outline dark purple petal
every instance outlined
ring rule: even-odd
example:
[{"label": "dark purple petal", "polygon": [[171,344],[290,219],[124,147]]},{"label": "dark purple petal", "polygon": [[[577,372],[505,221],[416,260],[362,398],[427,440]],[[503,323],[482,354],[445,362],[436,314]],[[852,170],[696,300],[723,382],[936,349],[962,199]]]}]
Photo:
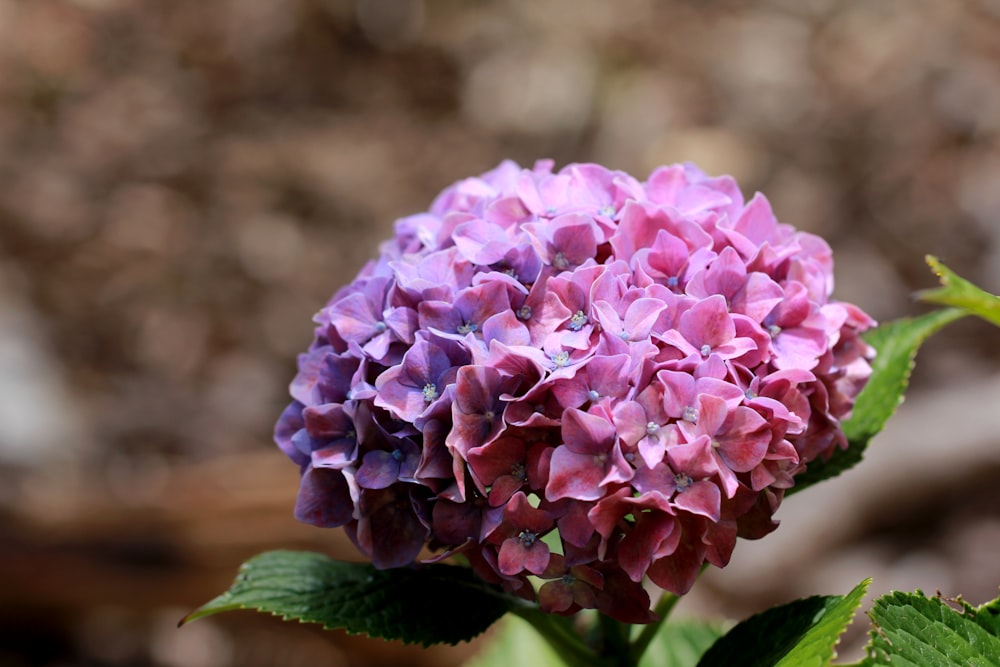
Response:
[{"label": "dark purple petal", "polygon": [[701,515],[714,522],[719,521],[721,508],[722,495],[718,486],[709,480],[702,480],[689,483],[685,490],[679,492],[673,502],[679,508],[692,513]]},{"label": "dark purple petal", "polygon": [[274,441],[288,457],[301,466],[309,462],[308,455],[297,448],[292,441],[292,437],[305,426],[302,417],[302,404],[297,401],[293,401],[285,409],[276,423],[274,431]]},{"label": "dark purple petal", "polygon": [[578,454],[599,456],[605,455],[613,445],[616,437],[616,430],[614,424],[605,417],[575,409],[565,411],[563,418],[562,431],[563,441],[568,449]]},{"label": "dark purple petal", "polygon": [[407,485],[396,485],[387,489],[366,491],[362,492],[358,506],[360,516],[356,534],[358,544],[369,556],[377,569],[385,569],[404,566],[415,561],[429,534],[429,527],[423,518],[418,515],[410,492]]},{"label": "dark purple petal", "polygon": [[342,471],[331,469],[310,467],[303,473],[295,506],[294,515],[297,520],[320,527],[340,527],[353,519],[354,504],[348,479]]},{"label": "dark purple petal", "polygon": [[306,406],[320,404],[325,402],[321,384],[323,380],[322,374],[327,358],[334,354],[332,347],[328,346],[323,346],[310,351],[304,354],[299,355],[298,362],[299,371],[290,385],[290,393],[292,398]]},{"label": "dark purple petal", "polygon": [[398,481],[400,469],[401,458],[394,457],[394,452],[377,450],[366,453],[362,459],[362,463],[355,476],[358,486],[369,489],[384,489]]},{"label": "dark purple petal", "polygon": [[506,539],[501,545],[498,556],[498,561],[500,572],[506,575],[515,575],[525,570],[537,575],[542,573],[548,565],[549,555],[549,547],[540,539],[534,536],[528,537],[519,536]]}]

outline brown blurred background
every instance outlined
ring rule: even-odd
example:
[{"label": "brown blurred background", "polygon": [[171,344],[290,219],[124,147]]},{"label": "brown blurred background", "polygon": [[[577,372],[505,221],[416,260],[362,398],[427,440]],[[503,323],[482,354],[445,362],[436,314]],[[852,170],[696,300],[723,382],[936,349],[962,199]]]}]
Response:
[{"label": "brown blurred background", "polygon": [[[371,256],[396,217],[424,209],[441,187],[507,159],[600,162],[643,178],[658,164],[689,160],[768,195],[781,219],[825,236],[836,249],[838,293],[883,320],[921,311],[908,295],[934,282],[922,259],[929,252],[994,292],[1000,291],[1000,4],[995,0],[769,0],[752,4],[717,0],[474,0],[0,0],[0,667],[180,667],[457,664],[482,644],[424,653],[243,613],[207,619],[177,631],[177,619],[227,586],[241,559],[268,548],[310,548],[356,557],[339,532],[302,527],[290,516],[298,474],[270,442],[271,425],[283,406],[296,354],[309,343],[312,313]],[[860,468],[791,500],[779,514],[787,524],[765,541],[739,546],[730,569],[710,573],[677,613],[739,616],[801,594],[843,593],[864,576],[876,576],[873,592],[919,587],[980,602],[995,597],[1000,579],[1000,347],[996,330],[971,320],[954,325],[924,348],[910,399]],[[856,652],[861,622],[844,646]]]}]

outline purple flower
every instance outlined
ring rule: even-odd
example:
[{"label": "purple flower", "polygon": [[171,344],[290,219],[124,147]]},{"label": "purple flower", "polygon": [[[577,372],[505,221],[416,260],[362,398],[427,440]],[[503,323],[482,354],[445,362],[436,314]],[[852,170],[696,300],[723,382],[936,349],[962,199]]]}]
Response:
[{"label": "purple flower", "polygon": [[563,414],[562,433],[563,444],[555,449],[552,456],[549,479],[546,489],[546,497],[550,500],[573,498],[580,500],[599,500],[606,492],[606,487],[611,484],[630,481],[634,471],[626,460],[618,444],[615,426],[607,416],[583,412],[577,409],[570,409]]},{"label": "purple flower", "polygon": [[454,382],[458,369],[470,361],[470,354],[456,342],[431,335],[423,335],[403,356],[401,363],[388,369],[377,377],[374,405],[387,409],[396,418],[419,426],[419,420],[444,399],[445,388]]},{"label": "purple flower", "polygon": [[492,538],[496,541],[502,540],[498,554],[499,573],[509,576],[516,575],[524,571],[537,575],[542,574],[548,566],[550,553],[549,546],[541,539],[553,528],[554,522],[549,512],[531,507],[524,493],[518,492],[513,496],[504,509],[502,523]]},{"label": "purple flower", "polygon": [[315,341],[299,359],[288,405],[275,427],[275,441],[302,472],[295,517],[321,527],[342,527],[357,546],[379,568],[409,565],[429,548],[438,560],[460,552],[479,576],[556,614],[593,607],[626,623],[651,621],[646,580],[677,594],[686,593],[705,564],[726,566],[739,535],[758,539],[771,531],[784,493],[811,461],[847,444],[840,426],[871,373],[872,351],[859,336],[875,323],[856,306],[831,300],[833,256],[824,240],[779,222],[761,194],[746,202],[732,178],[707,176],[692,164],[658,167],[645,182],[597,165],[570,165],[555,172],[551,160],[523,169],[508,160],[490,172],[454,183],[435,199],[428,211],[399,219],[392,237],[351,284],[337,291],[316,317]]},{"label": "purple flower", "polygon": [[598,592],[603,588],[604,578],[600,573],[592,568],[580,565],[571,567],[566,565],[565,558],[557,554],[551,554],[549,568],[540,576],[548,580],[538,591],[539,604],[543,610],[556,613],[571,613],[583,608],[595,608]]},{"label": "purple flower", "polygon": [[677,329],[670,329],[662,335],[663,340],[688,356],[686,360],[698,364],[715,354],[724,360],[735,359],[758,347],[751,338],[736,336],[736,325],[728,309],[725,298],[721,295],[715,294],[694,304],[681,315]]},{"label": "purple flower", "polygon": [[561,272],[577,268],[595,257],[601,233],[593,218],[584,214],[571,213],[560,216],[550,221],[524,224],[524,228],[534,243],[536,250],[544,263]]}]

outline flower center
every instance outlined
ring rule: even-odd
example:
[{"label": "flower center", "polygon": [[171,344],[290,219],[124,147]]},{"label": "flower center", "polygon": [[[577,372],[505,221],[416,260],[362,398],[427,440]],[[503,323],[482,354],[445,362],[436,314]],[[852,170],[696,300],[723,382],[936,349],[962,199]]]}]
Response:
[{"label": "flower center", "polygon": [[610,205],[605,205],[600,209],[599,213],[604,216],[608,217],[612,217],[615,215],[616,211],[614,207]]},{"label": "flower center", "polygon": [[431,383],[426,383],[422,390],[422,395],[424,400],[427,404],[431,403],[438,398],[439,394],[437,389],[435,385]]},{"label": "flower center", "polygon": [[671,276],[666,279],[666,285],[671,289],[679,287],[679,278],[676,276]]},{"label": "flower center", "polygon": [[569,262],[562,251],[556,253],[554,257],[552,262],[554,267],[560,270],[565,270],[569,268]]},{"label": "flower center", "polygon": [[386,323],[382,321],[379,321],[375,323],[374,327],[376,334],[380,334],[386,331],[387,327]]},{"label": "flower center", "polygon": [[531,548],[537,540],[537,534],[533,532],[527,530],[523,530],[518,534],[518,538],[517,538],[522,545],[527,548]]},{"label": "flower center", "polygon": [[588,322],[588,317],[582,310],[578,310],[571,318],[568,327],[574,331],[580,331]]},{"label": "flower center", "polygon": [[558,367],[564,367],[568,365],[570,358],[569,353],[565,351],[561,351],[554,355],[552,358],[553,363]]},{"label": "flower center", "polygon": [[516,463],[511,466],[511,476],[520,481],[523,482],[527,480],[526,470],[525,466],[521,463]]},{"label": "flower center", "polygon": [[517,317],[522,320],[527,320],[531,318],[532,314],[532,310],[530,306],[526,305],[522,305],[517,312]]},{"label": "flower center", "polygon": [[693,407],[689,406],[685,407],[682,416],[683,420],[693,424],[697,424],[699,416],[699,411]]},{"label": "flower center", "polygon": [[600,398],[600,394],[596,390],[592,389],[588,391],[588,399],[592,402],[597,402]]},{"label": "flower center", "polygon": [[652,436],[658,433],[660,429],[660,425],[652,421],[650,421],[646,424],[646,428],[645,428],[647,435]]},{"label": "flower center", "polygon": [[703,344],[700,349],[700,353],[702,357],[707,357],[711,354],[712,348],[707,344]]},{"label": "flower center", "polygon": [[478,327],[475,323],[466,323],[461,325],[457,329],[457,333],[464,335],[477,331]]},{"label": "flower center", "polygon": [[405,453],[399,449],[395,449],[391,454],[393,460],[397,462],[401,462],[405,457]]},{"label": "flower center", "polygon": [[685,473],[682,472],[675,475],[674,478],[675,485],[678,492],[682,492],[686,490],[693,482],[692,478]]},{"label": "flower center", "polygon": [[773,324],[768,327],[768,331],[769,335],[773,338],[777,337],[782,331],[781,327],[775,324]]}]

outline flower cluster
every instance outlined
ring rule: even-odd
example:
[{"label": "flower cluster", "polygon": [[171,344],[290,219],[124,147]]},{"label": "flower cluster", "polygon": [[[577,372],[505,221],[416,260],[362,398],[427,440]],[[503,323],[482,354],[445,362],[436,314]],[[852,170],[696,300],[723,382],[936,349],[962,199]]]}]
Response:
[{"label": "flower cluster", "polygon": [[[758,194],[747,203],[730,177],[710,178],[690,164],[657,168],[645,183],[594,164],[569,165],[555,174],[546,160],[527,170],[507,161],[483,176],[459,181],[440,194],[428,212],[397,220],[395,239],[318,313],[315,342],[300,358],[289,405],[276,427],[277,444],[302,470],[296,517],[321,527],[343,526],[357,547],[381,569],[413,563],[427,546],[444,557],[461,552],[480,576],[559,614],[593,607],[628,623],[651,620],[644,578],[678,595],[687,592],[704,564],[726,566],[738,536],[757,538],[773,530],[772,515],[797,472],[846,443],[839,425],[870,374],[871,350],[858,336],[874,322],[856,306],[832,300],[832,253],[824,240],[776,221],[767,200]],[[545,581],[536,591],[529,576]]]}]

